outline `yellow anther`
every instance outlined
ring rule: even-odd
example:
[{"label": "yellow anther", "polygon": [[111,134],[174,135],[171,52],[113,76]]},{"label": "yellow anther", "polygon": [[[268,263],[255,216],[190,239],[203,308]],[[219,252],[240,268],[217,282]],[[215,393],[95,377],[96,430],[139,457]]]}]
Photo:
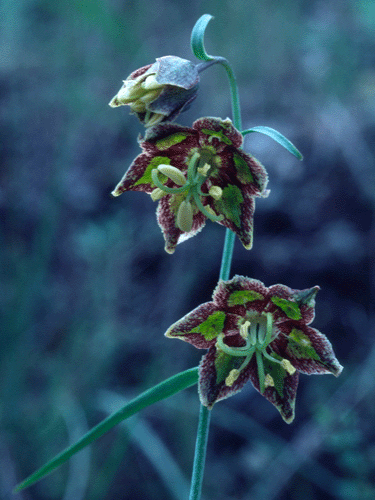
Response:
[{"label": "yellow anther", "polygon": [[[204,207],[206,211],[207,212],[211,215],[215,216],[216,218],[217,216],[217,215],[211,207],[207,205],[204,206]],[[224,219],[223,218],[223,216],[219,216],[221,217],[220,220]]]},{"label": "yellow anther", "polygon": [[225,382],[226,386],[231,387],[233,384],[237,379],[240,374],[240,371],[237,369],[232,369],[227,377],[226,376]]},{"label": "yellow anther", "polygon": [[249,334],[249,332],[248,330],[250,325],[250,321],[247,320],[247,321],[240,326],[240,334],[242,338],[247,339]]},{"label": "yellow anther", "polygon": [[289,360],[285,359],[284,358],[281,362],[281,364],[286,371],[291,375],[292,375],[296,372],[296,368],[291,364]]},{"label": "yellow anther", "polygon": [[211,167],[208,163],[205,163],[203,167],[201,167],[197,168],[197,172],[205,177],[206,177],[208,172]]},{"label": "yellow anther", "polygon": [[264,386],[265,388],[270,387],[274,387],[274,381],[271,375],[270,374],[266,374],[264,382]]},{"label": "yellow anther", "polygon": [[191,231],[193,222],[193,209],[191,204],[189,201],[183,200],[179,206],[176,218],[176,224],[179,229],[184,232],[188,232]]},{"label": "yellow anther", "polygon": [[167,194],[167,193],[159,188],[155,188],[150,194],[151,197],[153,201],[157,201],[161,199],[161,198]]},{"label": "yellow anther", "polygon": [[221,188],[218,186],[212,186],[209,190],[209,195],[213,197],[215,200],[219,200],[222,196],[223,192]]},{"label": "yellow anther", "polygon": [[180,186],[184,185],[186,183],[186,179],[182,172],[177,168],[173,166],[164,164],[162,164],[157,167],[158,172],[159,171],[170,179],[176,184]]}]

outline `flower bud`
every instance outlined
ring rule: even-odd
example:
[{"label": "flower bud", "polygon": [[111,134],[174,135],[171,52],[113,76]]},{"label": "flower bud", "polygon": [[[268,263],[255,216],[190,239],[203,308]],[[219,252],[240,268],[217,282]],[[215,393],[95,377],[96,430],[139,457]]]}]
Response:
[{"label": "flower bud", "polygon": [[184,110],[189,106],[196,96],[198,90],[199,76],[195,65],[190,61],[174,56],[165,56],[157,59],[154,64],[145,66],[131,73],[117,94],[108,104],[112,107],[117,107],[123,105],[129,105],[132,113],[136,114],[139,120],[147,127],[155,125],[163,121],[172,121]]}]

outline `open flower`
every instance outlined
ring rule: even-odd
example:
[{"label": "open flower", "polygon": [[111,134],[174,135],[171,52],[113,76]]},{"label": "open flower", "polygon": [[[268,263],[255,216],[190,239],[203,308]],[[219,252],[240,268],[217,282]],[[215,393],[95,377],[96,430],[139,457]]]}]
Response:
[{"label": "open flower", "polygon": [[108,104],[112,107],[117,107],[123,105],[129,105],[131,110],[147,128],[166,120],[171,121],[177,117],[183,110],[187,109],[196,96],[198,90],[199,76],[195,65],[190,61],[174,56],[166,56],[156,59],[155,63],[143,67],[130,74],[117,94]]},{"label": "open flower", "polygon": [[268,288],[260,281],[236,275],[231,281],[220,281],[213,295],[213,301],[201,305],[170,327],[165,335],[171,338],[178,338],[188,342],[198,348],[208,349],[200,364],[199,391],[202,404],[210,408],[218,401],[239,392],[249,379],[257,390],[278,409],[283,419],[289,424],[293,419],[296,394],[299,376],[299,372],[307,374],[318,374],[331,373],[337,377],[341,372],[342,368],[335,356],[330,343],[325,336],[315,329],[308,326],[314,318],[315,296],[319,288],[318,286],[305,290],[293,290],[283,285],[274,285]]},{"label": "open flower", "polygon": [[128,190],[148,192],[154,201],[159,200],[157,217],[166,242],[166,252],[173,253],[177,244],[194,235],[203,227],[207,218],[219,223],[235,232],[247,250],[252,247],[253,217],[255,206],[254,198],[269,195],[266,189],[267,177],[265,169],[255,158],[240,149],[243,139],[241,133],[235,129],[229,119],[223,120],[216,118],[201,118],[193,123],[192,129],[169,123],[158,125],[147,130],[144,140],[140,142],[143,152],[136,158],[112,193],[115,197]]}]

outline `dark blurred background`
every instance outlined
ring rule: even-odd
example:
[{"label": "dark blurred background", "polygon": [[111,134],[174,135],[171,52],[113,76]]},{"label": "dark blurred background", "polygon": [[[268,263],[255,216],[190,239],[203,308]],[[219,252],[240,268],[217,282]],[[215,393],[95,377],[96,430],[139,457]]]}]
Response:
[{"label": "dark blurred background", "polygon": [[[206,51],[229,59],[238,78],[245,129],[258,124],[276,128],[296,144],[305,156],[302,163],[267,137],[253,134],[246,137],[245,150],[255,155],[269,170],[271,195],[256,202],[254,248],[248,252],[236,241],[232,272],[259,279],[268,286],[279,282],[299,290],[320,284],[314,326],[327,335],[345,369],[340,377],[301,376],[294,423],[286,426],[275,409],[248,384],[241,393],[216,405],[213,412],[203,492],[205,500],[296,500],[373,499],[375,495],[374,269],[375,45],[375,3],[370,0],[222,0],[138,1],[115,0],[19,0],[0,4],[1,250],[0,497],[8,500],[180,500],[188,496],[199,405],[195,387],[157,404],[107,434],[43,481],[13,497],[9,494],[13,486],[133,396],[176,373],[198,364],[203,353],[182,342],[167,339],[162,335],[170,325],[199,304],[210,299],[218,278],[225,228],[210,221],[199,235],[178,246],[173,257],[163,252],[164,242],[155,218],[156,205],[143,193],[128,193],[114,200],[109,194],[139,151],[136,138],[143,129],[125,107],[112,109],[107,105],[129,73],[165,54],[194,60],[189,47],[190,31],[199,16],[206,12],[216,16],[206,31]],[[230,98],[224,69],[216,65],[202,74],[201,92],[191,108],[177,120],[185,126],[201,116],[230,117]]]}]

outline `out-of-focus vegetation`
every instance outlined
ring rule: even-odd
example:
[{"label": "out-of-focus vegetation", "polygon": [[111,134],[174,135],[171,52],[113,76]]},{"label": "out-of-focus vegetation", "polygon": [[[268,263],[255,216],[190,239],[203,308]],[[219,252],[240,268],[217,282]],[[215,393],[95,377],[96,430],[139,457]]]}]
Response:
[{"label": "out-of-focus vegetation", "polygon": [[[297,289],[320,285],[314,326],[327,334],[345,371],[339,378],[301,376],[295,421],[290,427],[282,422],[276,410],[248,385],[240,394],[214,407],[204,486],[205,499],[299,500],[372,499],[375,495],[374,320],[375,84],[375,7],[370,0],[299,0],[145,1],[107,0],[73,1],[21,0],[2,2],[0,26],[1,236],[0,497],[8,500],[12,487],[130,397],[179,371],[197,365],[202,354],[189,345],[162,337],[168,326],[203,301],[209,301],[218,276],[224,229],[211,221],[196,237],[178,246],[173,257],[163,251],[163,239],[155,218],[155,204],[143,193],[128,193],[115,200],[108,195],[139,151],[136,139],[142,128],[125,108],[113,110],[107,104],[130,72],[166,54],[190,59],[189,36],[196,19],[205,12],[215,16],[206,33],[207,52],[228,58],[238,76],[245,128],[261,124],[276,128],[294,142],[306,157],[302,163],[264,136],[246,136],[245,148],[265,164],[270,174],[270,197],[256,202],[254,248],[249,252],[236,243],[232,272],[262,280],[267,285],[283,283]],[[199,402],[194,388],[154,406],[107,435],[39,484],[12,497],[16,500],[184,499],[191,471]],[[184,125],[203,115],[230,116],[228,87],[222,67],[213,67],[202,74],[201,92],[189,111],[177,120]]]}]

